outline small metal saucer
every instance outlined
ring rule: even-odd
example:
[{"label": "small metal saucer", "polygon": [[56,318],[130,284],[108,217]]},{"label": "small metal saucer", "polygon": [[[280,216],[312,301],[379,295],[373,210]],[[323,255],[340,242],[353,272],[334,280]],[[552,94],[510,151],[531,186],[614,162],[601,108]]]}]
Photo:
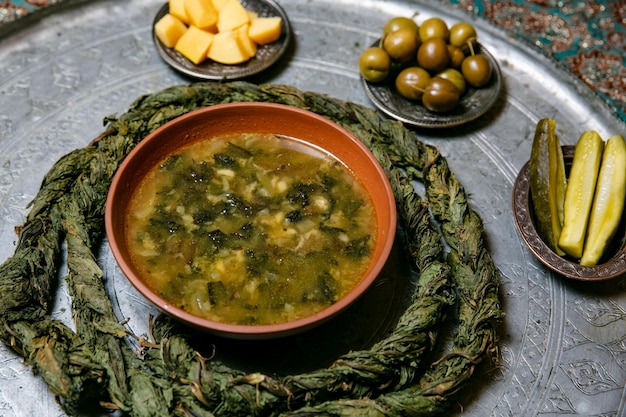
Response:
[{"label": "small metal saucer", "polygon": [[[572,279],[584,281],[599,281],[618,277],[626,274],[626,214],[624,215],[619,229],[608,248],[607,253],[598,265],[590,267],[580,265],[575,260],[560,256],[547,246],[538,233],[535,226],[534,213],[530,196],[530,181],[529,162],[522,167],[513,187],[512,206],[514,220],[517,230],[525,243],[536,258],[543,264],[559,274]],[[571,165],[574,153],[575,146],[563,146],[563,153],[566,165]]]},{"label": "small metal saucer", "polygon": [[[362,84],[368,97],[379,110],[391,117],[410,125],[429,128],[444,128],[456,126],[469,122],[485,114],[495,103],[501,90],[502,78],[499,66],[495,58],[479,42],[474,45],[476,53],[484,54],[490,62],[493,69],[492,77],[488,84],[481,88],[468,88],[461,97],[460,101],[456,108],[449,112],[443,113],[435,113],[428,110],[420,103],[406,99],[397,92],[392,78],[379,83],[370,83],[361,76]],[[374,46],[379,45],[380,39],[371,45]]]}]

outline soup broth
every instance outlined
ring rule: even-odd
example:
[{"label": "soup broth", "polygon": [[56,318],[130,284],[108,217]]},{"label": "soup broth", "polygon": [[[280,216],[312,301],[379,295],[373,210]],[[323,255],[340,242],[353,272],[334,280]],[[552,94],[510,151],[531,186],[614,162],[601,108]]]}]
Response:
[{"label": "soup broth", "polygon": [[149,172],[131,201],[127,236],[134,263],[147,285],[166,300],[192,314],[219,322],[247,325],[276,324],[309,316],[336,302],[354,287],[368,267],[375,242],[376,220],[373,205],[363,186],[344,165],[332,157],[295,139],[266,134],[245,134],[214,138],[198,142],[173,155]]}]

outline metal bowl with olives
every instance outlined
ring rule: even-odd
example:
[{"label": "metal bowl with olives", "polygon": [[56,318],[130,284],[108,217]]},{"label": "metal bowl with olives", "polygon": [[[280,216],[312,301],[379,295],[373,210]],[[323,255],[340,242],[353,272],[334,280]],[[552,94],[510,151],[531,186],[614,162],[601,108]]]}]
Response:
[{"label": "metal bowl with olives", "polygon": [[394,17],[387,22],[382,31],[382,37],[361,53],[359,65],[362,83],[368,96],[379,109],[388,115],[409,124],[424,127],[450,127],[473,120],[485,113],[495,102],[500,91],[501,81],[500,69],[496,60],[477,40],[478,36],[473,25],[467,22],[459,22],[450,26],[441,18],[431,17],[419,24],[410,17]]}]

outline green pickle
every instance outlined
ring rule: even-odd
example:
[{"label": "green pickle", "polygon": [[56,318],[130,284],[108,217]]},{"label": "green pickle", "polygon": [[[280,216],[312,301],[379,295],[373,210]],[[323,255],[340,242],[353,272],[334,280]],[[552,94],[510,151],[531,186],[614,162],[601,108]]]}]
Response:
[{"label": "green pickle", "polygon": [[621,135],[613,135],[607,141],[605,145],[599,172],[594,199],[587,230],[587,235],[580,264],[584,266],[594,266],[599,262],[604,254],[609,243],[616,232],[622,218],[626,196],[626,142]]},{"label": "green pickle", "polygon": [[583,250],[587,227],[595,192],[598,175],[604,147],[604,142],[601,137],[596,131],[590,130],[582,134],[577,143],[571,168],[565,196],[563,228],[559,240],[559,247],[569,255],[577,259],[582,257]]},{"label": "green pickle", "polygon": [[565,255],[564,251],[559,248],[558,244],[563,224],[565,193],[567,182],[565,174],[564,160],[559,138],[556,133],[556,123],[554,119],[544,118],[539,121],[536,128],[531,151],[531,156],[529,164],[530,174],[530,190],[537,228],[539,234],[549,247],[561,256]]}]

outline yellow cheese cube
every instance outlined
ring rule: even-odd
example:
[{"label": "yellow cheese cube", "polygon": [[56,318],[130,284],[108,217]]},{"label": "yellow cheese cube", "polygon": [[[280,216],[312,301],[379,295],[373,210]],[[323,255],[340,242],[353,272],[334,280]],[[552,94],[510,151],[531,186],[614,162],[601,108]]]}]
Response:
[{"label": "yellow cheese cube", "polygon": [[248,33],[248,25],[244,25],[236,30],[235,32],[240,49],[250,58],[254,57],[257,52],[257,44],[249,38]]},{"label": "yellow cheese cube", "polygon": [[224,64],[238,64],[246,61],[250,58],[240,45],[238,41],[236,33],[232,31],[228,31],[226,32],[220,32],[214,35],[214,37],[207,54],[208,58],[216,62]]},{"label": "yellow cheese cube", "polygon": [[215,34],[218,32],[217,25],[217,23],[215,23],[212,25],[201,28],[202,30]]},{"label": "yellow cheese cube", "polygon": [[190,24],[189,18],[185,10],[184,4],[185,0],[168,0],[169,8],[169,14],[177,18],[186,24]]},{"label": "yellow cheese cube", "polygon": [[163,16],[155,25],[154,29],[158,39],[167,47],[170,48],[174,47],[179,40],[187,30],[187,26],[176,17],[168,13]]},{"label": "yellow cheese cube", "polygon": [[252,11],[248,10],[247,11],[249,18],[250,21],[259,17],[257,12]]},{"label": "yellow cheese cube", "polygon": [[185,0],[184,2],[185,10],[192,26],[202,29],[210,28],[217,23],[218,13],[211,0]]},{"label": "yellow cheese cube", "polygon": [[205,60],[207,56],[207,52],[212,43],[214,38],[216,35],[191,25],[176,44],[175,49],[196,65]]},{"label": "yellow cheese cube", "polygon": [[230,1],[231,0],[212,0],[212,2],[215,8],[219,11],[223,8],[226,3]]},{"label": "yellow cheese cube", "polygon": [[260,45],[264,45],[278,40],[281,34],[282,20],[280,17],[259,17],[252,20],[249,27],[248,32],[249,37],[255,42]]},{"label": "yellow cheese cube", "polygon": [[219,32],[233,30],[242,26],[249,22],[249,16],[246,10],[238,0],[230,0],[219,10],[217,25]]}]

